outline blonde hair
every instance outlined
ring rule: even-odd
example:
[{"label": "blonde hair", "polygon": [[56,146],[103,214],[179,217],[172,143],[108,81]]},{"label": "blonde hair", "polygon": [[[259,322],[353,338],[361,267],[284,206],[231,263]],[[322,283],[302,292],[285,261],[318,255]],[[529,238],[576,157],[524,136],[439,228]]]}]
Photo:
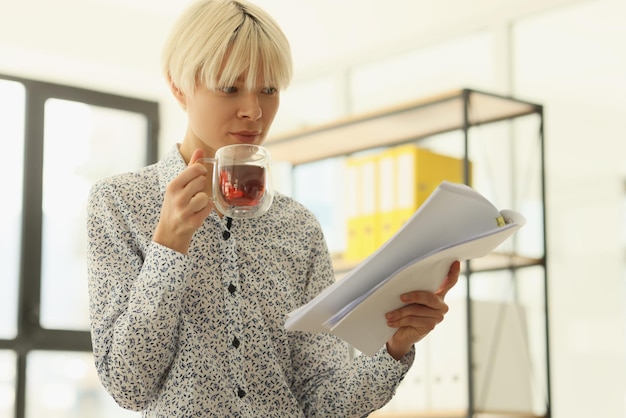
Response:
[{"label": "blonde hair", "polygon": [[242,0],[196,0],[183,13],[175,23],[163,49],[162,62],[164,75],[178,88],[187,95],[192,94],[200,82],[210,88],[230,87],[242,75],[246,76],[245,87],[252,90],[257,80],[256,76],[262,71],[266,87],[286,88],[292,77],[292,64],[289,42],[279,26],[269,14],[257,6]]}]

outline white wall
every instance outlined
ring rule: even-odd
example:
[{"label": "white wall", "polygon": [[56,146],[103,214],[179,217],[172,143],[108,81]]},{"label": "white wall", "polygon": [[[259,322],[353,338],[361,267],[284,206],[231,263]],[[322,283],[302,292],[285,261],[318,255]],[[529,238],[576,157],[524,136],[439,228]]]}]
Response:
[{"label": "white wall", "polygon": [[626,173],[626,56],[626,1],[604,0],[586,3],[522,21],[515,29],[516,47],[515,90],[545,104],[548,175],[549,276],[550,280],[555,411],[558,417],[625,417],[625,346],[625,243],[620,236],[620,223],[625,220],[624,208]]},{"label": "white wall", "polygon": [[[54,82],[65,83],[161,101],[163,107],[162,150],[181,136],[184,117],[171,100],[160,73],[160,50],[169,28],[178,13],[191,0],[0,0],[0,72]],[[257,4],[264,7],[275,16],[291,40],[295,66],[296,81],[312,77],[331,68],[338,69],[400,51],[404,51],[488,27],[496,27],[511,18],[581,0],[479,0],[471,1],[397,0],[382,2],[355,0],[258,0]],[[509,81],[500,79],[499,86],[505,88]]]},{"label": "white wall", "polygon": [[[328,72],[343,78],[345,68],[401,52],[437,43],[467,33],[486,30],[494,34],[496,53],[492,89],[545,104],[546,108],[549,264],[551,319],[553,413],[554,418],[626,418],[626,317],[623,238],[619,238],[619,223],[624,221],[624,182],[626,178],[626,60],[626,0],[567,1],[563,0],[390,0],[385,2],[320,0],[259,0],[282,24],[292,41],[296,63],[296,84]],[[0,0],[0,73],[76,85],[161,101],[163,119],[162,148],[178,140],[183,133],[184,115],[171,99],[159,73],[159,49],[173,16],[161,13],[166,1],[142,2],[153,5],[147,15],[134,6],[142,1],[100,0]]]}]

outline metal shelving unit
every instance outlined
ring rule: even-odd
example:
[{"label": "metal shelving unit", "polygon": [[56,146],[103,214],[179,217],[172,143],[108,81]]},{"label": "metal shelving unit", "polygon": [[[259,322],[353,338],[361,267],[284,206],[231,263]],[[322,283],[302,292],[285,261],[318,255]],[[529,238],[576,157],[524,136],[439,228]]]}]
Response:
[{"label": "metal shelving unit", "polygon": [[[470,184],[470,166],[481,166],[473,160],[478,153],[474,148],[473,132],[486,126],[497,125],[506,132],[482,147],[488,150],[493,144],[507,150],[497,157],[498,173],[508,170],[513,174],[503,175],[505,185],[499,188],[511,195],[511,208],[516,209],[517,200],[534,208],[530,226],[535,234],[533,240],[533,252],[518,252],[517,243],[509,250],[496,252],[484,258],[465,263],[462,274],[466,280],[466,370],[467,406],[461,411],[418,410],[407,412],[378,412],[375,417],[401,418],[430,416],[475,418],[480,417],[540,417],[551,418],[548,295],[545,206],[543,106],[507,96],[470,89],[460,89],[367,114],[349,117],[328,124],[268,138],[265,144],[276,161],[286,161],[296,165],[377,148],[399,145],[411,142],[429,147],[444,135],[455,135],[454,143],[464,164],[465,183]],[[538,393],[533,411],[498,411],[482,410],[477,401],[472,337],[474,328],[473,315],[474,289],[483,279],[480,274],[505,271],[513,288],[515,303],[520,303],[517,295],[530,293],[535,305],[535,316],[542,316],[535,323],[544,329],[534,335],[543,341],[534,345],[536,362],[542,370],[534,370],[533,374],[541,374]],[[536,129],[532,134],[535,142],[521,144],[513,124],[528,117],[533,119]],[[527,269],[532,269],[539,282],[532,292],[524,292],[519,289],[526,284],[517,276]],[[519,184],[524,184],[524,188],[532,189],[532,199],[519,199],[514,190]],[[334,270],[339,274],[355,266],[337,257]],[[532,169],[530,174],[518,168],[518,159],[532,159]],[[534,294],[538,287],[543,295]],[[529,148],[533,150],[529,155],[525,150]]]}]

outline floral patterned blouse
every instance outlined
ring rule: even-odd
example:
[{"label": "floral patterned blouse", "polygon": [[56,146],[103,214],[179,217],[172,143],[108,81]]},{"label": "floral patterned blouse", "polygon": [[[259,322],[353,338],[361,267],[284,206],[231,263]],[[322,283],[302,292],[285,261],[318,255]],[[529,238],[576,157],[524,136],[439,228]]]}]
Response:
[{"label": "floral patterned blouse", "polygon": [[143,412],[143,417],[173,418],[178,417],[363,417],[388,402],[413,360],[414,350],[400,361],[394,360],[383,347],[373,358],[361,355],[351,359],[347,345],[332,335],[317,333],[287,332],[283,326],[288,312],[306,303],[334,281],[331,262],[319,224],[311,213],[292,199],[279,194],[268,212],[259,218],[227,221],[213,212],[196,232],[186,256],[152,241],[167,184],[185,168],[185,163],[175,145],[164,159],[135,173],[119,175],[99,182],[92,188],[88,208],[88,270],[93,349],[97,371],[105,388],[122,407]]}]

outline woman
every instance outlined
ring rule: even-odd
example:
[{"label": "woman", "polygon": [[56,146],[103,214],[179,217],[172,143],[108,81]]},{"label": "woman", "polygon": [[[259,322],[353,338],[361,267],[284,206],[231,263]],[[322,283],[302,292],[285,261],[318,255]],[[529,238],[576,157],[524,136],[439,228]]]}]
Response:
[{"label": "woman", "polygon": [[313,215],[297,202],[279,193],[267,213],[251,220],[222,217],[211,201],[211,173],[197,160],[213,156],[218,148],[237,143],[263,144],[278,108],[280,92],[291,79],[291,57],[288,43],[280,28],[266,12],[242,0],[201,0],[192,4],[179,18],[163,51],[164,72],[174,96],[188,114],[188,128],[183,138],[160,162],[139,171],[103,180],[93,187],[89,204],[89,282],[93,348],[97,370],[104,387],[122,407],[143,412],[143,417],[363,417],[387,403],[413,361],[415,344],[440,322],[448,308],[442,299],[458,278],[460,264],[454,263],[442,288],[437,293],[413,292],[402,296],[405,307],[387,314],[388,325],[398,330],[375,357],[359,356],[351,360],[347,345],[332,335],[285,331],[286,314],[310,300],[334,281],[331,262],[320,227]]}]

